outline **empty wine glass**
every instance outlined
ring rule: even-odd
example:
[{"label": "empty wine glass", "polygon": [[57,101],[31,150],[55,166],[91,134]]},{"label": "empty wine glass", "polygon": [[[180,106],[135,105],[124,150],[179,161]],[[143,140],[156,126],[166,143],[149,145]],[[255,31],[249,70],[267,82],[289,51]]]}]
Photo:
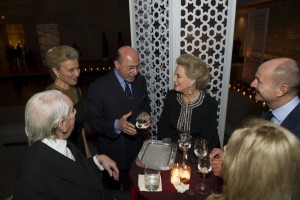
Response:
[{"label": "empty wine glass", "polygon": [[180,137],[178,141],[179,148],[183,151],[183,155],[182,166],[185,166],[185,162],[187,158],[187,153],[188,151],[191,147],[191,142],[192,136],[190,134],[186,133],[182,133],[181,132]]},{"label": "empty wine glass", "polygon": [[203,158],[198,159],[198,163],[197,168],[198,166],[198,172],[202,173],[203,175],[203,182],[199,184],[196,185],[196,191],[201,194],[207,194],[209,191],[209,186],[205,184],[205,175],[211,172],[212,168],[210,164],[209,158],[205,157]]},{"label": "empty wine glass", "polygon": [[196,139],[194,146],[194,152],[195,154],[198,158],[199,159],[203,158],[207,156],[208,148],[208,141],[206,139],[200,138],[198,139]]}]

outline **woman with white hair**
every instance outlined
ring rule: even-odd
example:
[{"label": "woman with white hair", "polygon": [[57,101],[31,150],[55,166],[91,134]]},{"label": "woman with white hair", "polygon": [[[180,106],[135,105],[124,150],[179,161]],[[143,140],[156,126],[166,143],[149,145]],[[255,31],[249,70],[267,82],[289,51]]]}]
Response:
[{"label": "woman with white hair", "polygon": [[[174,85],[174,89],[168,91],[165,98],[162,113],[158,125],[158,133],[159,139],[171,138],[172,142],[177,142],[181,133],[189,133],[192,137],[192,145],[197,138],[202,138],[207,140],[209,149],[220,147],[220,143],[217,130],[218,122],[217,123],[218,115],[217,117],[218,103],[206,90],[211,77],[210,72],[207,64],[198,57],[190,54],[181,54],[176,60],[177,65],[173,79]],[[194,153],[194,145],[193,144],[189,152],[189,160],[197,162],[197,158]]]}]

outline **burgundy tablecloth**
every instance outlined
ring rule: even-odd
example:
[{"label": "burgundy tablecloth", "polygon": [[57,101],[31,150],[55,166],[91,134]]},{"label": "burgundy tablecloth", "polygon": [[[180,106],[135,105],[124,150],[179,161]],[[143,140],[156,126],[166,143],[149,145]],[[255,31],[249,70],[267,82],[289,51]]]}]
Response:
[{"label": "burgundy tablecloth", "polygon": [[[170,174],[171,170],[161,172],[162,186],[162,192],[147,192],[139,191],[138,182],[138,174],[144,174],[144,169],[137,166],[135,162],[133,162],[130,170],[131,188],[131,200],[142,200],[146,199],[151,200],[162,200],[166,199],[177,200],[194,199],[203,200],[210,194],[205,194],[207,195],[197,193],[195,189],[196,184],[203,182],[203,178],[197,175],[197,163],[186,162],[191,168],[191,178],[188,183],[195,193],[195,195],[191,196],[186,193],[188,192],[182,193],[178,193],[177,191],[170,181]],[[205,182],[211,189],[215,189],[221,185],[222,185],[222,179],[217,177],[210,173],[205,177]],[[178,150],[175,162],[180,162],[182,158],[182,154]]]}]

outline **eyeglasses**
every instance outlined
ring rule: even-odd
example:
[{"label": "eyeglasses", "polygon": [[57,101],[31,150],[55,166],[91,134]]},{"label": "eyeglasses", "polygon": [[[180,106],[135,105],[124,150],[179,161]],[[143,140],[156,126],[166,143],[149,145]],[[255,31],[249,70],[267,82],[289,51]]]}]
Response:
[{"label": "eyeglasses", "polygon": [[139,71],[140,69],[141,64],[140,64],[136,66],[130,66],[128,67],[124,66],[121,62],[120,65],[121,65],[128,71],[135,71],[133,70]]}]

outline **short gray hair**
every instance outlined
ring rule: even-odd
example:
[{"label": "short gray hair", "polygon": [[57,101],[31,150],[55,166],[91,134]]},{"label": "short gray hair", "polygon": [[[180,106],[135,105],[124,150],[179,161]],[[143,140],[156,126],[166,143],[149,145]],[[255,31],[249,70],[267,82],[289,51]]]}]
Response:
[{"label": "short gray hair", "polygon": [[59,91],[55,90],[49,90],[42,92],[36,94],[29,99],[26,105],[25,112],[25,130],[28,140],[29,145],[33,144],[34,142],[42,140],[45,138],[54,139],[55,137],[57,128],[61,120],[68,118],[69,113],[72,107],[66,102],[68,97]]}]

